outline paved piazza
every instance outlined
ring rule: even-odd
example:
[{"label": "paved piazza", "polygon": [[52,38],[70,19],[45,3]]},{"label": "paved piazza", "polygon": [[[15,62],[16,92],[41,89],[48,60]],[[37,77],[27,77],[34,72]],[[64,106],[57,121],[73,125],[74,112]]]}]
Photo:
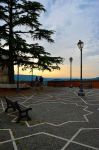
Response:
[{"label": "paved piazza", "polygon": [[19,93],[15,95],[9,96],[9,99],[16,100],[23,105],[28,107],[32,107],[32,109],[29,113],[32,119],[31,121],[26,121],[22,120],[20,123],[16,123],[17,113],[11,110],[6,114],[4,111],[6,107],[5,101],[1,95],[0,100],[0,150],[56,150],[99,150],[99,89],[84,89],[86,97],[80,97],[77,95],[78,89],[74,88],[54,88],[50,87],[38,92],[34,91],[28,94],[19,92]]}]

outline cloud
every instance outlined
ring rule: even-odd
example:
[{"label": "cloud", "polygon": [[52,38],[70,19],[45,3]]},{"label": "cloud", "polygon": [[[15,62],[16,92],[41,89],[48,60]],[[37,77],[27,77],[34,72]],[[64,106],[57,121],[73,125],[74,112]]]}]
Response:
[{"label": "cloud", "polygon": [[[50,44],[45,41],[43,41],[41,42],[44,47],[45,45],[46,50],[52,54],[52,55],[57,56],[65,57],[66,58],[65,63],[68,63],[69,65],[69,60],[68,62],[69,57],[73,57],[75,65],[79,65],[79,61],[80,52],[78,48],[77,47],[77,42],[80,40],[84,41],[83,58],[84,61],[89,60],[93,55],[96,60],[99,57],[95,57],[99,55],[99,29],[99,4],[99,0],[41,0],[37,0],[43,4],[47,10],[47,12],[42,14],[40,20],[44,26],[46,28],[51,29],[56,31],[53,37],[55,41],[55,43],[54,44]],[[93,66],[92,63],[95,63],[90,61],[90,65],[87,61],[88,65]]]}]

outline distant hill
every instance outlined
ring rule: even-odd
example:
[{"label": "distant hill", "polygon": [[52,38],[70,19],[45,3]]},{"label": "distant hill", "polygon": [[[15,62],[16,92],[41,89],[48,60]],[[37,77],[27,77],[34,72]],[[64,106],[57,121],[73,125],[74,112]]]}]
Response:
[{"label": "distant hill", "polygon": [[[32,76],[30,75],[19,75],[19,80],[22,81],[31,81],[32,80]],[[70,78],[44,78],[44,81],[63,81],[70,80]],[[97,78],[85,78],[82,80],[99,80],[99,77],[95,77]],[[33,79],[35,82],[36,75],[33,75]],[[17,80],[17,75],[14,76],[15,80],[16,82]],[[79,78],[73,78],[73,80],[79,80]],[[38,75],[38,77],[39,77],[39,76]]]},{"label": "distant hill", "polygon": [[[32,80],[32,76],[30,75],[19,75],[19,80],[22,81],[31,81]],[[44,81],[60,81],[69,80],[69,78],[44,78]],[[17,80],[17,75],[14,76],[15,80],[16,82]],[[33,75],[33,80],[35,80],[36,76],[37,75]],[[39,77],[39,76],[38,75],[38,77]]]},{"label": "distant hill", "polygon": [[[19,75],[19,81],[31,81],[32,80],[32,76],[30,75]],[[16,82],[17,80],[17,75],[14,75],[14,78]],[[33,75],[33,79],[35,80],[36,76],[37,75]]]}]

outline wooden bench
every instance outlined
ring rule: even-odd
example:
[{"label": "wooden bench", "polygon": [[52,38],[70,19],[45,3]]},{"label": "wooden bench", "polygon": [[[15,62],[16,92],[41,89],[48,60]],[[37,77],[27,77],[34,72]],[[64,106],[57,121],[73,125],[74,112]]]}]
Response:
[{"label": "wooden bench", "polygon": [[32,108],[28,108],[20,104],[16,101],[13,101],[6,97],[4,97],[6,101],[7,105],[7,109],[6,107],[5,112],[8,112],[8,109],[11,108],[14,110],[12,111],[16,111],[17,109],[18,113],[18,117],[16,122],[20,122],[21,119],[25,117],[26,119],[27,117],[27,121],[31,120],[31,118],[29,116],[28,111],[31,110],[32,110]]}]

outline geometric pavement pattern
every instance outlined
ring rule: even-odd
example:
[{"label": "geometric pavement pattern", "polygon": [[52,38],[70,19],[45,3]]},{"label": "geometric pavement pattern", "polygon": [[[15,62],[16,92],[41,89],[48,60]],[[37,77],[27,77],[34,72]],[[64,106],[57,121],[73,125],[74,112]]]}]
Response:
[{"label": "geometric pavement pattern", "polygon": [[54,88],[49,87],[48,89],[41,92],[34,92],[28,95],[22,94],[20,93],[15,96],[8,97],[13,100],[17,100],[21,105],[28,107],[32,107],[32,111],[28,113],[31,115],[31,121],[27,121],[23,120],[19,123],[15,123],[17,116],[17,112],[12,112],[11,110],[6,114],[4,111],[6,107],[6,104],[2,96],[0,99],[0,150],[5,150],[7,147],[7,150],[99,150],[99,89],[85,89],[85,97],[79,97],[77,93],[79,92],[77,88]]}]

